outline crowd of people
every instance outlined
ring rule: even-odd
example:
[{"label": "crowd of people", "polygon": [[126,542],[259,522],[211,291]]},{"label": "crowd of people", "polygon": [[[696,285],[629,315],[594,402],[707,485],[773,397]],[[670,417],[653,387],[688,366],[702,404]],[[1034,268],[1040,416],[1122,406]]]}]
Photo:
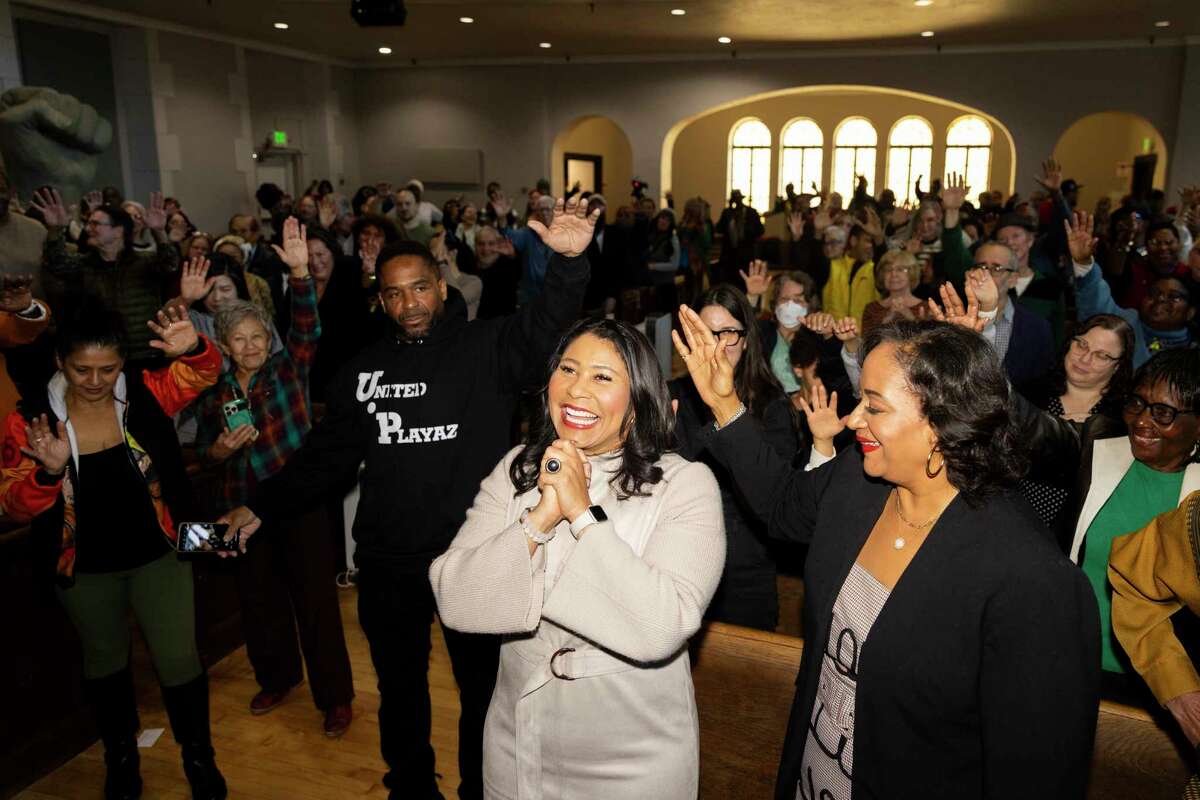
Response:
[{"label": "crowd of people", "polygon": [[[0,346],[21,402],[5,419],[0,504],[48,545],[44,573],[83,643],[85,691],[105,747],[106,798],[141,796],[128,614],[145,632],[193,798],[228,796],[211,742],[206,670],[196,647],[192,558],[179,555],[182,522],[227,524],[248,654],[259,687],[246,712],[274,711],[306,677],[327,737],[352,726],[354,690],[336,586],[352,584],[379,688],[383,781],[394,798],[441,798],[430,739],[429,652],[436,613],[460,693],[458,797],[507,799],[540,797],[691,798],[698,792],[700,751],[687,645],[706,619],[773,631],[781,622],[776,576],[783,551],[803,557],[805,649],[775,793],[782,798],[1083,796],[1101,695],[1168,709],[1193,747],[1200,743],[1200,681],[1175,612],[1200,607],[1200,334],[1200,188],[1079,207],[1078,186],[1047,160],[1029,197],[971,190],[957,174],[932,183],[912,208],[858,184],[852,197],[788,189],[774,207],[778,238],[737,190],[716,216],[704,198],[654,200],[641,183],[613,210],[602,194],[568,190],[556,199],[547,180],[510,198],[499,184],[434,205],[420,180],[363,186],[349,196],[318,180],[297,198],[269,183],[216,234],[196,229],[181,199],[152,195],[144,206],[110,187],[70,199],[46,185],[21,205],[0,169]],[[672,315],[678,368],[673,375],[638,326],[652,312]],[[353,561],[336,584],[342,497],[357,487]],[[198,469],[218,486],[215,504],[199,504],[193,486]]]}]

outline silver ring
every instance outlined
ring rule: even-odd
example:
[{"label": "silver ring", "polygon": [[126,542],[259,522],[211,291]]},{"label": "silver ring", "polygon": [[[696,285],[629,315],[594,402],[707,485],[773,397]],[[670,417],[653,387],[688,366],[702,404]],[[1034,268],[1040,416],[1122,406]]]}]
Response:
[{"label": "silver ring", "polygon": [[545,468],[548,473],[557,473],[561,468],[561,463],[558,459],[552,458],[546,462]]}]

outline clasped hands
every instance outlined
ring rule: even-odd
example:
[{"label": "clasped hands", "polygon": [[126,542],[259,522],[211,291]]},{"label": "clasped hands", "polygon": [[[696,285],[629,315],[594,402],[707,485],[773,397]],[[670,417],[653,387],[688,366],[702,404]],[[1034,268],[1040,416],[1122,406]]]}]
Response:
[{"label": "clasped hands", "polygon": [[[557,438],[546,450],[542,457],[541,466],[537,485],[541,495],[538,504],[531,510],[527,522],[537,532],[548,533],[562,521],[572,522],[586,511],[591,504],[589,489],[592,466],[583,453],[572,441]],[[558,461],[559,468],[553,472],[546,468],[551,459]]]}]

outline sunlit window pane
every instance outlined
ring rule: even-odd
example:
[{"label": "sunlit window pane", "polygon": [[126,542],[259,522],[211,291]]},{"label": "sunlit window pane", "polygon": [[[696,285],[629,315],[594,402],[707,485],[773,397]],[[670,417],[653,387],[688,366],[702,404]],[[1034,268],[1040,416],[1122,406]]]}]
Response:
[{"label": "sunlit window pane", "polygon": [[800,118],[792,121],[785,127],[781,136],[781,148],[779,182],[779,192],[781,196],[785,193],[787,184],[791,183],[796,193],[810,192],[814,183],[820,188],[821,180],[823,134],[819,126],[812,119]]},{"label": "sunlit window pane", "polygon": [[874,127],[867,119],[860,117],[852,117],[843,121],[839,126],[835,135],[835,146],[865,146],[874,147],[877,143],[877,135]]},{"label": "sunlit window pane", "polygon": [[947,132],[947,142],[945,176],[948,180],[951,173],[957,173],[964,176],[967,185],[975,192],[986,191],[989,187],[991,147],[993,134],[990,125],[979,116],[964,116],[952,123]]},{"label": "sunlit window pane", "polygon": [[732,145],[737,146],[764,146],[769,147],[771,143],[770,131],[765,124],[758,120],[751,119],[739,123],[733,135]]},{"label": "sunlit window pane", "polygon": [[990,146],[992,142],[992,133],[990,125],[984,120],[977,116],[964,116],[952,123],[947,133],[947,145],[954,146]]},{"label": "sunlit window pane", "polygon": [[875,147],[836,147],[834,153],[832,184],[832,190],[841,194],[847,203],[853,195],[857,176],[861,175],[867,179],[867,193],[873,195],[876,152]]},{"label": "sunlit window pane", "polygon": [[932,179],[931,173],[933,133],[931,126],[923,119],[918,117],[906,117],[895,123],[889,135],[888,165],[886,187],[892,191],[898,203],[917,203],[915,185],[918,178],[923,178],[923,186],[927,189]]},{"label": "sunlit window pane", "polygon": [[897,122],[893,127],[889,137],[889,144],[895,146],[933,146],[933,134],[932,129],[926,121],[918,117],[906,117]]},{"label": "sunlit window pane", "polygon": [[783,147],[805,147],[814,146],[819,147],[823,145],[823,135],[817,123],[810,119],[798,119],[788,124],[784,131],[781,139]]},{"label": "sunlit window pane", "polygon": [[770,176],[771,136],[769,129],[760,120],[748,119],[737,124],[732,133],[729,157],[729,191],[740,190],[748,204],[762,213],[770,209]]}]

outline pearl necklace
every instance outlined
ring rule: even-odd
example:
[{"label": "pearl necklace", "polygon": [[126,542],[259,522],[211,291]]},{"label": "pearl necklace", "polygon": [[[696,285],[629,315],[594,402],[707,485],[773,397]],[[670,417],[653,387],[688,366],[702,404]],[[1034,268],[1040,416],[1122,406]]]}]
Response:
[{"label": "pearl necklace", "polygon": [[[932,518],[924,523],[916,524],[908,520],[904,515],[899,502],[898,492],[893,489],[893,495],[897,514],[902,522],[909,527],[918,531],[933,525],[944,511],[944,508],[940,511]],[[893,543],[894,549],[901,550],[906,546],[907,542],[904,536],[897,536]]]}]

